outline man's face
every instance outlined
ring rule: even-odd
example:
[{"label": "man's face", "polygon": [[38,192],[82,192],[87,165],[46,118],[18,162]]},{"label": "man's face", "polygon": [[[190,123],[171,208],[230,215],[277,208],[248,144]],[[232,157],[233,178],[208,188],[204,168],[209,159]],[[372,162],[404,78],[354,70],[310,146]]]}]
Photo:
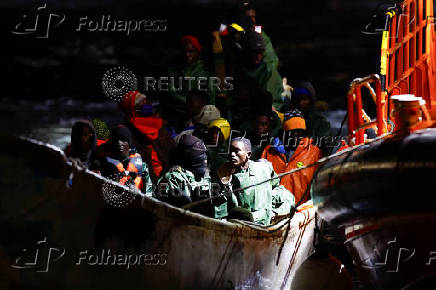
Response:
[{"label": "man's face", "polygon": [[82,129],[80,146],[82,151],[85,152],[91,150],[92,144],[94,138],[92,130],[87,126],[83,126]]},{"label": "man's face", "polygon": [[251,152],[248,151],[247,152],[243,142],[239,141],[236,140],[231,143],[230,149],[230,153],[229,157],[231,164],[235,167],[240,167],[246,164],[251,156]]},{"label": "man's face", "polygon": [[114,149],[115,153],[121,157],[126,157],[129,155],[129,151],[130,147],[128,142],[124,140],[115,140],[113,141]]},{"label": "man's face", "polygon": [[246,10],[245,15],[246,13],[246,16],[250,17],[252,21],[254,26],[256,25],[256,11],[253,9],[248,9],[250,10]]},{"label": "man's face", "polygon": [[199,59],[199,52],[193,46],[190,42],[185,42],[182,48],[185,59],[187,65],[190,65]]},{"label": "man's face", "polygon": [[258,66],[263,60],[264,56],[264,52],[260,50],[254,50],[250,52],[250,57],[249,59],[251,66]]},{"label": "man's face", "polygon": [[310,111],[312,105],[312,101],[310,97],[306,95],[300,95],[296,98],[297,100],[297,109],[302,110],[300,111],[306,112]]},{"label": "man's face", "polygon": [[267,134],[270,130],[270,123],[271,123],[270,119],[266,116],[260,115],[262,116],[257,116],[255,122],[255,133],[260,136],[263,134]]},{"label": "man's face", "polygon": [[207,145],[217,146],[221,145],[224,141],[224,136],[221,132],[221,129],[217,127],[210,127],[212,128],[208,129],[208,140]]},{"label": "man's face", "polygon": [[285,134],[285,143],[284,145],[287,150],[291,150],[295,151],[303,137],[304,137],[305,131],[306,130],[300,129],[296,129],[294,130],[286,131]]}]

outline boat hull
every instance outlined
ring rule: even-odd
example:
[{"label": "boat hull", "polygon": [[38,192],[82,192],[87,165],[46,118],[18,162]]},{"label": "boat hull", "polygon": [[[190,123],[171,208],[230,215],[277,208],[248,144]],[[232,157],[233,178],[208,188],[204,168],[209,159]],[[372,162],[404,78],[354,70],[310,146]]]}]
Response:
[{"label": "boat hull", "polygon": [[311,189],[312,198],[322,218],[344,230],[347,239],[346,244],[360,273],[361,280],[365,283],[368,289],[399,289],[403,287],[415,287],[416,283],[429,283],[436,268],[426,264],[431,258],[432,246],[436,245],[436,236],[430,231],[436,220],[436,198],[434,187],[436,175],[436,129],[421,130],[406,136],[396,136],[383,139],[345,151],[334,156],[321,166],[315,176]]},{"label": "boat hull", "polygon": [[294,215],[293,220],[285,219],[273,226],[265,227],[239,221],[220,221],[174,207],[152,198],[136,195],[127,207],[116,208],[108,204],[102,196],[102,188],[109,183],[118,190],[126,189],[67,162],[62,152],[45,144],[9,137],[1,146],[1,160],[6,166],[1,169],[2,189],[0,218],[2,229],[0,236],[0,289],[23,287],[34,289],[124,289],[128,287],[154,289],[241,289],[246,288],[279,289],[288,288],[299,265],[313,252],[314,208],[309,205]]}]

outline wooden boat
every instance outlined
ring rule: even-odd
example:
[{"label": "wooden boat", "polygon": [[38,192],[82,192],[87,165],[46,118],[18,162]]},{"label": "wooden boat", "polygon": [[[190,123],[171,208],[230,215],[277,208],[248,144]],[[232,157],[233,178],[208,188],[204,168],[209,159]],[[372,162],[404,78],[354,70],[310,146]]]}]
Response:
[{"label": "wooden boat", "polygon": [[[225,221],[217,220],[174,207],[150,197],[140,196],[131,190],[68,162],[62,151],[56,147],[33,140],[3,136],[0,148],[1,171],[0,220],[0,289],[272,289],[289,289],[294,275],[299,266],[313,251],[314,219],[315,210],[310,203],[302,205],[292,219],[285,218],[270,226],[261,226],[237,220]],[[126,207],[114,207],[107,203],[102,189],[107,185],[121,191],[131,203]]]},{"label": "wooden boat", "polygon": [[[386,12],[386,27],[383,33],[380,76],[374,75],[353,81],[348,94],[348,115],[349,149],[330,157],[319,169],[314,179],[311,190],[313,200],[322,218],[342,229],[346,238],[346,244],[362,281],[368,289],[433,289],[436,278],[435,248],[436,236],[432,230],[436,223],[436,216],[434,180],[436,176],[436,62],[436,53],[433,10],[433,1],[419,1],[400,2]],[[376,111],[375,118],[370,118],[363,109],[362,88],[366,88],[375,103]],[[365,129],[373,128],[379,137],[365,141]]]}]

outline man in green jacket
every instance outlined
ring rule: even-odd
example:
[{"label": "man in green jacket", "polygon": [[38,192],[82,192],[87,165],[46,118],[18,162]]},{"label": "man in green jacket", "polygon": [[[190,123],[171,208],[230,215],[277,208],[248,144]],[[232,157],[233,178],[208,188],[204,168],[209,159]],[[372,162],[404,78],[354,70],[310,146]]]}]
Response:
[{"label": "man in green jacket", "polygon": [[[212,185],[210,179],[207,159],[207,150],[202,140],[192,135],[183,135],[180,140],[177,146],[177,163],[166,173],[162,177],[158,182],[156,197],[175,206],[180,207],[193,202],[209,198],[212,193]],[[214,206],[214,200],[193,208],[193,210],[208,216],[215,217]]]},{"label": "man in green jacket", "polygon": [[[264,159],[256,162],[250,160],[251,152],[251,144],[249,140],[245,138],[239,137],[232,140],[230,149],[229,162],[223,165],[218,171],[218,175],[222,183],[232,195],[227,197],[227,203],[229,214],[229,218],[243,219],[264,225],[270,224],[271,220],[274,215],[281,215],[289,213],[291,207],[294,203],[293,195],[281,185],[279,180],[270,163]],[[237,190],[255,184],[259,185],[242,190]],[[269,179],[273,180],[260,184],[259,183]]]},{"label": "man in green jacket", "polygon": [[179,129],[182,129],[183,123],[187,118],[186,113],[186,103],[188,94],[193,91],[207,91],[209,99],[207,100],[207,104],[215,104],[216,85],[210,77],[212,76],[210,72],[203,61],[200,57],[201,50],[202,48],[197,38],[189,35],[182,37],[181,42],[182,58],[171,64],[168,70],[169,83],[168,90],[169,98],[166,102],[166,108],[171,124]]}]

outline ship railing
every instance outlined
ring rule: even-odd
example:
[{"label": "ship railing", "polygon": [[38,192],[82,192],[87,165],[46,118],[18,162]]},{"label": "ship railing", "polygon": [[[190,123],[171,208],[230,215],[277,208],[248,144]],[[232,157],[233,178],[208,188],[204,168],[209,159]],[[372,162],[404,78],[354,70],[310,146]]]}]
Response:
[{"label": "ship railing", "polygon": [[[389,127],[387,116],[387,94],[383,93],[382,94],[380,77],[376,74],[371,75],[360,79],[355,79],[351,84],[347,95],[348,115],[348,137],[349,143],[353,143],[353,145],[358,145],[364,143],[365,140],[364,135],[365,130],[368,129],[373,128],[378,136],[388,133]],[[373,121],[368,115],[363,108],[362,95],[362,88],[366,88],[370,95],[376,106],[376,117]]]}]

